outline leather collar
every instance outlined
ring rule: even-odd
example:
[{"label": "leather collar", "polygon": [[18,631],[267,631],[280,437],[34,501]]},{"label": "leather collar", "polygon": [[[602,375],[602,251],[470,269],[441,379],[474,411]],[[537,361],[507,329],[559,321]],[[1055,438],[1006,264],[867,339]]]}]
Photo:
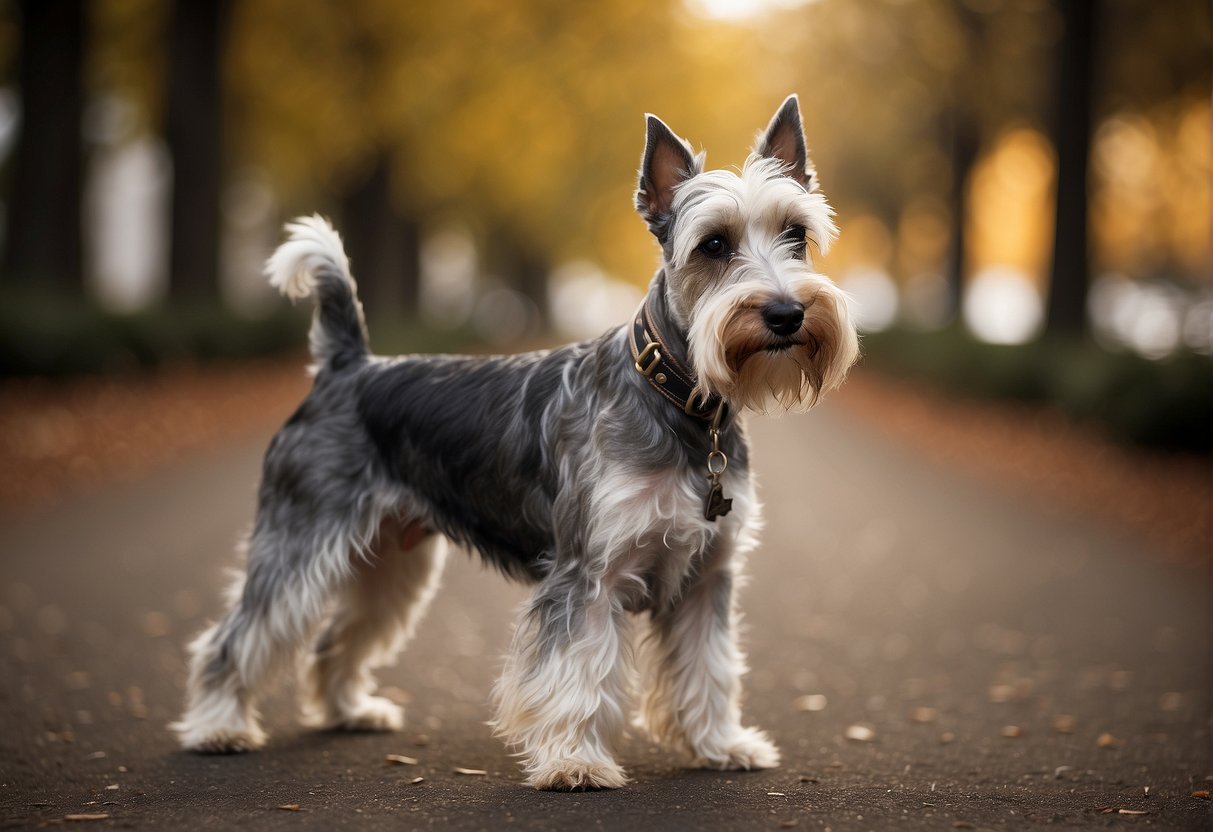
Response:
[{"label": "leather collar", "polygon": [[645,377],[650,386],[690,417],[711,424],[722,404],[721,397],[714,394],[705,398],[698,392],[695,374],[689,368],[689,360],[680,357],[658,325],[650,303],[651,296],[647,295],[631,321],[629,342],[635,370]]}]

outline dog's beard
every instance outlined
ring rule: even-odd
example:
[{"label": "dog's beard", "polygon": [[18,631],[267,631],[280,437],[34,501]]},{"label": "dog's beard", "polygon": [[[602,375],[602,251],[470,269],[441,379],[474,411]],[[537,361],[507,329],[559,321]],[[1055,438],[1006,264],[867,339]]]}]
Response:
[{"label": "dog's beard", "polygon": [[[844,294],[825,277],[810,273],[793,278],[777,291],[767,281],[745,280],[703,299],[694,314],[689,334],[691,358],[699,377],[699,392],[719,394],[734,405],[764,413],[786,411],[803,412],[815,405],[821,396],[840,386],[858,355],[858,338],[850,318]],[[775,300],[795,299],[804,306],[804,321],[798,331],[788,336],[778,336],[768,329],[762,315],[762,308]]]}]

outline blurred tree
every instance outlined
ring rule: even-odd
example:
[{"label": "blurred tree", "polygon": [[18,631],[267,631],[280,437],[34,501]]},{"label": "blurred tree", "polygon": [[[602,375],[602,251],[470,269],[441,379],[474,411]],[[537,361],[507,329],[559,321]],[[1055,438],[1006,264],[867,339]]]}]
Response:
[{"label": "blurred tree", "polygon": [[[940,71],[948,95],[941,97],[943,143],[948,149],[949,171],[949,244],[945,267],[950,311],[955,314],[960,310],[967,276],[974,263],[969,239],[972,177],[979,158],[1000,133],[1017,123],[1041,121],[1043,112],[1041,100],[1047,85],[1046,75],[1038,69],[1053,40],[1052,9],[1034,0],[949,0],[931,1],[937,24],[931,29],[919,29],[915,52]],[[950,57],[941,61],[940,52]]]},{"label": "blurred tree", "polygon": [[[546,305],[546,274],[552,262],[591,251],[609,268],[640,282],[651,270],[652,252],[631,208],[632,178],[643,143],[643,108],[660,109],[661,101],[697,94],[673,29],[673,1],[617,0],[601,4],[572,4],[550,0],[502,5],[494,0],[465,0],[432,7],[423,20],[396,20],[396,26],[422,25],[426,34],[410,49],[388,50],[388,83],[381,86],[385,137],[402,151],[400,183],[431,196],[430,211],[459,213],[479,230],[484,268],[530,299],[542,316]],[[620,215],[638,232],[625,247],[616,232]],[[476,49],[467,49],[466,32],[477,31]],[[666,83],[653,90],[650,78],[661,72]],[[378,31],[389,32],[393,21],[385,20]]]},{"label": "blurred tree", "polygon": [[83,272],[81,200],[83,178],[82,119],[83,100],[84,0],[22,0],[19,4],[21,37],[17,76],[21,94],[21,119],[13,163],[12,188],[7,207],[8,222],[2,272],[6,282],[38,286],[55,286],[79,294],[82,290]]},{"label": "blurred tree", "polygon": [[1100,112],[1112,112],[1123,109],[1141,110],[1166,98],[1195,93],[1207,98],[1210,85],[1210,60],[1213,56],[1213,8],[1203,0],[1175,0],[1163,7],[1154,0],[1106,0],[1095,4],[1099,16],[1093,36],[1098,37],[1095,96]]},{"label": "blurred tree", "polygon": [[980,12],[960,3],[955,9],[956,29],[961,39],[962,59],[949,68],[951,99],[945,109],[943,128],[950,151],[949,224],[948,250],[944,268],[947,288],[947,316],[954,319],[962,308],[968,253],[966,235],[969,206],[969,181],[981,150],[982,126],[977,104],[981,99],[988,43],[987,26]]},{"label": "blurred tree", "polygon": [[170,241],[170,296],[177,301],[212,303],[219,301],[219,250],[224,159],[222,64],[230,0],[177,0],[173,11],[169,37],[166,137],[173,164]]},{"label": "blurred tree", "polygon": [[395,90],[390,71],[397,55],[414,55],[423,34],[414,30],[425,11],[421,6],[363,0],[342,4],[298,4],[276,0],[252,0],[239,6],[233,26],[229,76],[241,82],[231,87],[236,156],[266,169],[288,214],[320,210],[332,214],[345,240],[368,314],[392,316],[416,311],[419,285],[421,216],[429,198],[418,189],[402,187],[402,169],[409,156],[383,128],[398,108],[419,94],[408,89],[402,100],[394,100],[386,90]]},{"label": "blurred tree", "polygon": [[1209,108],[1211,95],[1210,68],[1213,64],[1213,7],[1202,0],[1174,0],[1164,11],[1152,0],[1119,0],[1099,5],[1094,83],[1095,113],[1090,224],[1093,274],[1112,272],[1139,278],[1175,280],[1197,287],[1208,285],[1210,254]]},{"label": "blurred tree", "polygon": [[[643,110],[657,110],[696,143],[714,143],[723,135],[739,150],[787,91],[782,81],[767,101],[756,95],[744,75],[721,70],[758,49],[756,42],[738,46],[723,34],[677,22],[684,10],[679,0],[610,0],[601,4],[571,4],[557,0],[531,0],[503,5],[495,0],[456,0],[440,4],[403,4],[389,0],[355,0],[341,5],[293,3],[288,0],[250,0],[238,6],[233,26],[231,58],[233,136],[237,157],[265,167],[287,213],[320,209],[348,216],[386,213],[376,227],[406,229],[397,236],[342,227],[354,251],[359,280],[372,294],[379,279],[367,270],[400,257],[356,253],[363,244],[404,245],[419,217],[436,224],[451,216],[471,225],[481,239],[482,266],[544,309],[548,265],[568,257],[593,255],[608,269],[638,282],[648,278],[654,261],[652,244],[632,211],[633,176],[643,144]],[[409,280],[408,269],[388,280]]]},{"label": "blurred tree", "polygon": [[[771,18],[766,35],[780,45],[779,57],[792,70],[807,111],[820,110],[827,117],[811,138],[826,189],[844,218],[840,254],[885,269],[895,263],[874,263],[849,246],[846,229],[847,216],[874,216],[890,230],[924,216],[922,211],[905,211],[909,205],[946,207],[947,243],[933,267],[946,276],[951,312],[955,313],[974,252],[966,240],[972,171],[987,146],[1005,129],[1017,123],[1039,121],[1047,78],[1041,68],[1055,37],[1052,8],[1036,0],[854,0],[844,3],[813,3]],[[912,257],[915,278],[931,267]],[[891,259],[903,268],[908,265],[897,251]]]},{"label": "blurred tree", "polygon": [[392,193],[392,155],[385,152],[379,155],[363,179],[344,194],[341,206],[341,231],[359,287],[360,298],[371,315],[415,314],[418,306],[420,279],[420,223],[397,210]]},{"label": "blurred tree", "polygon": [[1092,124],[1093,97],[1092,74],[1095,14],[1095,0],[1060,0],[1063,30],[1057,57],[1057,75],[1052,139],[1057,152],[1058,168],[1052,268],[1048,286],[1046,321],[1046,331],[1082,334],[1087,330],[1087,297],[1089,281],[1088,248],[1088,163]]}]

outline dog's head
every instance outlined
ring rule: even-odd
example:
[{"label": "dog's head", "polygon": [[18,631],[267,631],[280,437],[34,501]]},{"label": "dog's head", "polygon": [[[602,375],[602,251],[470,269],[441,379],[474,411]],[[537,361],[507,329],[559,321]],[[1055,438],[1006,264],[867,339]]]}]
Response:
[{"label": "dog's head", "polygon": [[818,187],[816,175],[808,159],[797,98],[790,95],[761,134],[740,172],[703,169],[704,154],[694,155],[689,145],[654,115],[647,116],[647,136],[636,197],[637,208],[662,247],[667,309],[687,336],[700,393],[720,395],[736,405],[766,412],[773,405],[784,410],[806,410],[823,394],[839,386],[858,355],[858,340],[843,293],[827,278],[813,271],[809,242],[823,254],[837,234],[833,212]]}]

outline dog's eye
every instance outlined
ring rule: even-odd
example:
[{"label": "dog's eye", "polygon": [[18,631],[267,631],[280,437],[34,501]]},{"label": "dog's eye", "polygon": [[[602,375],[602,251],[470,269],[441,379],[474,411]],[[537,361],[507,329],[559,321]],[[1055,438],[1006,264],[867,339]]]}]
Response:
[{"label": "dog's eye", "polygon": [[803,257],[805,251],[807,238],[806,228],[801,225],[791,225],[784,232],[783,237],[792,243],[794,251],[798,257]]},{"label": "dog's eye", "polygon": [[717,234],[704,239],[699,245],[697,249],[710,258],[717,259],[725,257],[729,252],[729,247],[727,241],[722,235]]}]

